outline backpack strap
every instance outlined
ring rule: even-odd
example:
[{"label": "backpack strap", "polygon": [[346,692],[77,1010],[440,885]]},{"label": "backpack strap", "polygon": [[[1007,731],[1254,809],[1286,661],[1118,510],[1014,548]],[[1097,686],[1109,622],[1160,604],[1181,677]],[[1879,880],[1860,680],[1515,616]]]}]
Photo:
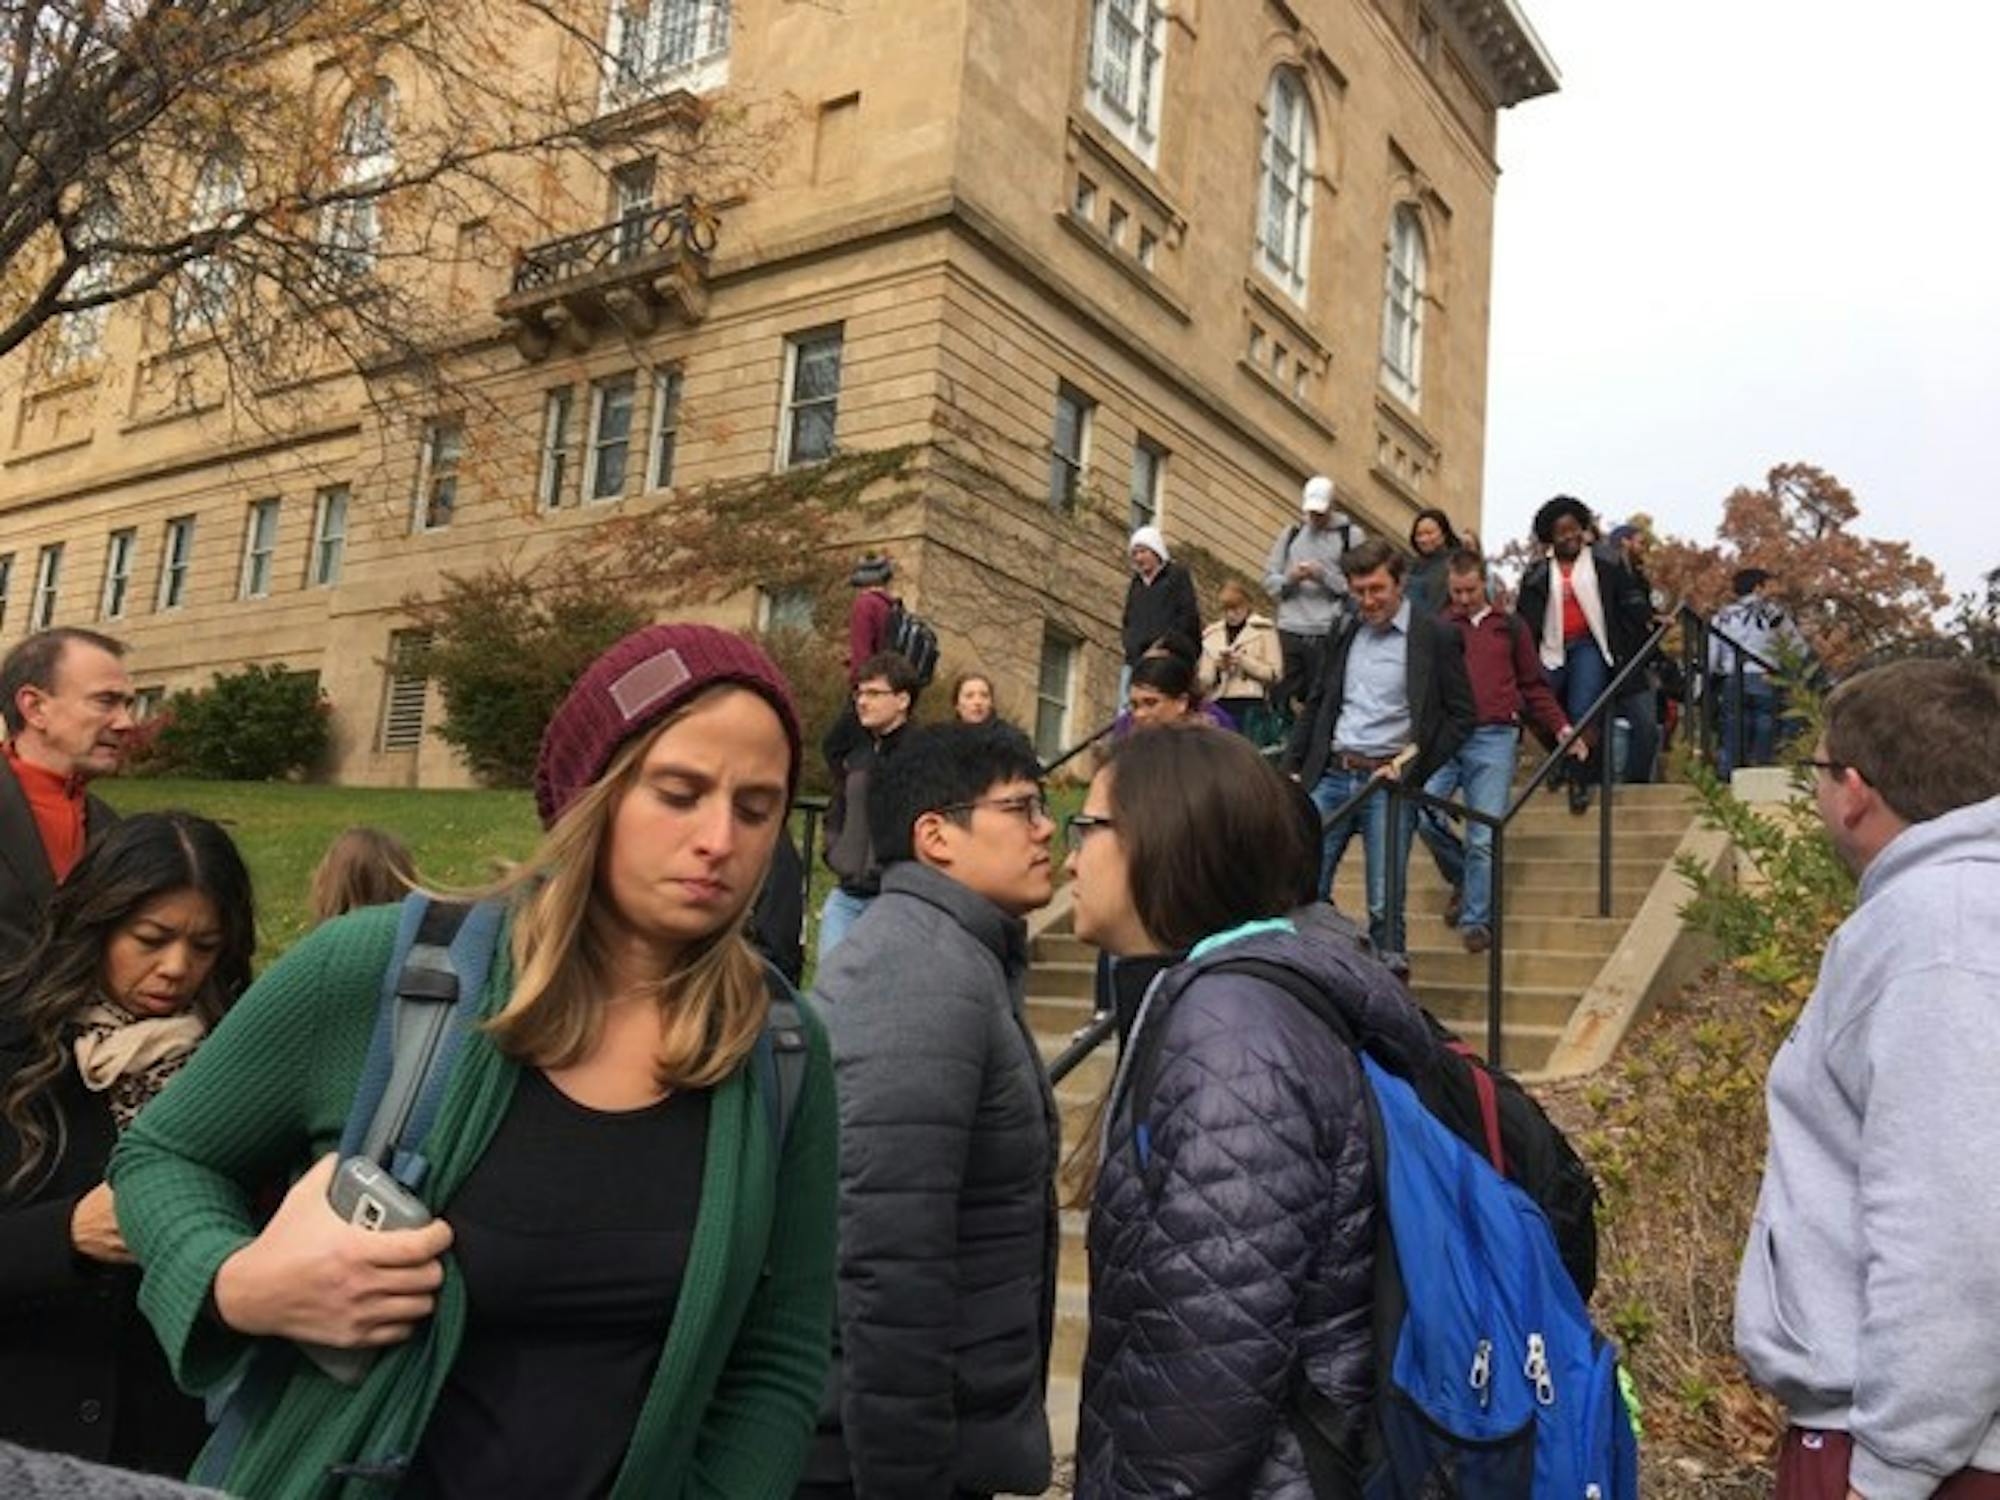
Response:
[{"label": "backpack strap", "polygon": [[777,1155],[782,1157],[809,1065],[809,1050],[802,1008],[794,991],[781,972],[767,962],[766,977],[769,999],[765,1024],[753,1046],[752,1061]]},{"label": "backpack strap", "polygon": [[1495,1170],[1503,1177],[1508,1176],[1499,1112],[1497,1089],[1484,1061],[1470,1045],[1455,1036],[1443,1042],[1446,1049],[1466,1061],[1477,1100],[1488,1157]]}]

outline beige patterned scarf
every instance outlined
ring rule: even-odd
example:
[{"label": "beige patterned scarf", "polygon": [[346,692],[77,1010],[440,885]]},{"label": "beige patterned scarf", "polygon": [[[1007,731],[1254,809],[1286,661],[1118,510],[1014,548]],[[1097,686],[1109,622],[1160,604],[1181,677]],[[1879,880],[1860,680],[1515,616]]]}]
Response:
[{"label": "beige patterned scarf", "polygon": [[87,1089],[107,1094],[117,1130],[122,1133],[141,1110],[187,1062],[206,1033],[206,1025],[190,1011],[166,1017],[136,1018],[115,1005],[99,1002],[81,1015],[74,1045],[79,1073]]}]

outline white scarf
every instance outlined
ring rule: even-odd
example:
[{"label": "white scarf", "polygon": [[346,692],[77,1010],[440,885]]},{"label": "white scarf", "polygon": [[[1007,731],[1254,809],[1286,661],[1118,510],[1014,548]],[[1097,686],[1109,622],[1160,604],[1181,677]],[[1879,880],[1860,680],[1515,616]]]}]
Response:
[{"label": "white scarf", "polygon": [[[1585,617],[1591,633],[1608,666],[1612,661],[1592,551],[1587,546],[1577,555],[1568,582]],[[1562,615],[1563,580],[1558,561],[1552,556],[1549,560],[1550,584],[1542,625],[1540,655],[1543,665],[1550,670],[1561,669],[1565,660]]]}]

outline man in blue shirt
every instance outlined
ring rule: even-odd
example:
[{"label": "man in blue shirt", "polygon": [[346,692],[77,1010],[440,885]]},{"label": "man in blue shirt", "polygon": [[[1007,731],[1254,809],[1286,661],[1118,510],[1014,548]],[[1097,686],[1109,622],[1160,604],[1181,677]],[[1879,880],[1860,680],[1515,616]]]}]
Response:
[{"label": "man in blue shirt", "polygon": [[[1344,554],[1341,561],[1357,616],[1333,638],[1288,748],[1288,763],[1324,816],[1343,806],[1377,779],[1399,779],[1418,787],[1460,747],[1477,720],[1458,632],[1435,617],[1413,610],[1403,594],[1404,558],[1379,539],[1369,539]],[[1341,855],[1357,831],[1364,843],[1370,936],[1385,962],[1400,972],[1407,971],[1404,913],[1389,906],[1387,891],[1389,870],[1406,870],[1413,825],[1412,809],[1380,790],[1326,824],[1322,854],[1322,891],[1330,889]]]}]

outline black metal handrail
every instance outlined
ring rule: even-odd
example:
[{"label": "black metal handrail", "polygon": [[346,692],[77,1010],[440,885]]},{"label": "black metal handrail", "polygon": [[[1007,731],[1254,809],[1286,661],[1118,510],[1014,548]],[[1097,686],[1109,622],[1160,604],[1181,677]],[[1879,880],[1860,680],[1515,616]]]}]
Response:
[{"label": "black metal handrail", "polygon": [[1112,733],[1123,715],[1115,715],[1081,741],[1062,751],[1051,760],[1042,765],[1040,773],[1044,779],[1073,760]]},{"label": "black metal handrail", "polygon": [[1074,1032],[1062,1052],[1047,1066],[1051,1088],[1057,1086],[1102,1044],[1117,1032],[1117,1015],[1114,1010],[1096,1012],[1089,1022]]},{"label": "black metal handrail", "polygon": [[706,261],[717,241],[717,219],[691,193],[677,201],[522,250],[513,273],[512,289],[514,293],[542,289],[612,266],[678,248]]}]

